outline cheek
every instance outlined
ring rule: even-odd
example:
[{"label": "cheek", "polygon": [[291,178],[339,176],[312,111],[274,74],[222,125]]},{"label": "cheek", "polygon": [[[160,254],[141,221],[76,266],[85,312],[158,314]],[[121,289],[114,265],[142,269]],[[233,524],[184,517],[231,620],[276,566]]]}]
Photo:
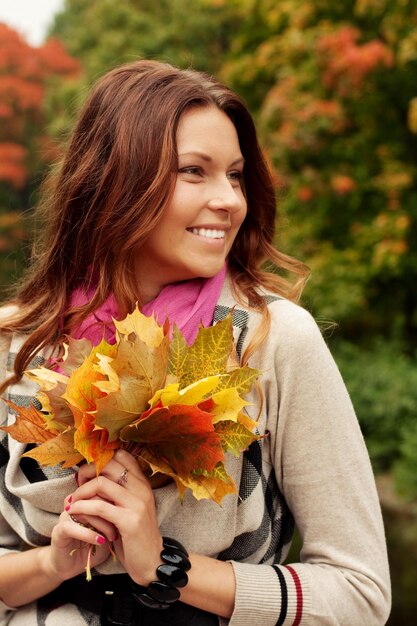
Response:
[{"label": "cheek", "polygon": [[245,220],[247,216],[247,207],[245,199],[242,203],[242,207],[243,207],[236,216],[235,224],[235,228],[238,230],[241,226]]}]

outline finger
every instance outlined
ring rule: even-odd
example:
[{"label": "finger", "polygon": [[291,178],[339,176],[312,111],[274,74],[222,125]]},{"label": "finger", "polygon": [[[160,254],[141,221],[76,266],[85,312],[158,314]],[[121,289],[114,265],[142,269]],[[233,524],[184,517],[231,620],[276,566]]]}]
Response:
[{"label": "finger", "polygon": [[71,506],[75,500],[72,494],[66,498],[64,502],[64,510],[73,522],[82,525],[86,525],[91,527],[104,536],[110,541],[114,541],[118,535],[117,531],[114,525],[98,517],[88,517],[82,516],[76,517],[71,510]]},{"label": "finger", "polygon": [[93,479],[97,477],[96,467],[94,463],[88,463],[90,464],[84,463],[79,469],[77,475],[77,482],[79,487],[86,482]]},{"label": "finger", "polygon": [[129,472],[133,474],[137,477],[147,479],[142,471],[136,458],[130,453],[123,449],[118,449],[114,455],[113,459],[121,465],[129,470]]},{"label": "finger", "polygon": [[[79,489],[84,490],[86,497],[76,501],[71,506],[70,512],[77,517],[84,516],[88,518],[99,517],[114,525],[121,536],[132,531],[150,524],[155,526],[156,522],[155,504],[152,491],[148,488],[141,493],[131,493],[104,477],[99,477],[98,479],[85,484]],[[101,496],[99,499],[92,497],[92,492],[98,484],[97,494]]]},{"label": "finger", "polygon": [[[95,522],[100,529],[106,524],[112,528],[116,527],[116,523],[120,521],[121,514],[120,509],[113,504],[103,499],[85,499],[75,502],[71,509],[71,514],[75,519],[80,521],[85,520],[90,520]],[[116,532],[114,532],[112,536],[112,541],[116,539]]]},{"label": "finger", "polygon": [[122,506],[125,506],[130,500],[126,497],[130,494],[142,497],[147,493],[151,494],[152,492],[149,481],[144,477],[115,461],[111,461],[104,469],[102,474],[89,480],[84,482],[72,495],[74,501],[91,498],[99,496]]},{"label": "finger", "polygon": [[144,488],[135,476],[130,476],[127,483],[123,486],[117,484],[117,481],[101,474],[100,476],[90,480],[78,488],[72,495],[72,502],[66,508],[67,512],[74,513],[74,506],[78,503],[85,500],[103,500],[124,508],[134,505],[135,501],[140,493],[145,490]]},{"label": "finger", "polygon": [[57,547],[65,547],[70,542],[76,540],[90,544],[101,546],[107,544],[107,539],[95,530],[76,524],[68,517],[68,518],[58,523],[54,528],[52,532],[52,539]]},{"label": "finger", "polygon": [[72,522],[79,525],[88,527],[92,530],[106,538],[109,542],[113,542],[117,539],[118,535],[117,531],[114,525],[106,520],[96,516],[89,516],[83,515],[79,513],[78,515],[71,513],[70,518]]},{"label": "finger", "polygon": [[[140,479],[146,480],[138,465],[137,461],[130,454],[123,450],[119,456],[118,451],[113,459],[105,466],[101,472],[101,476],[106,476],[115,482],[119,481],[122,474],[124,474],[126,469],[133,475]],[[78,485],[81,486],[87,482],[97,477],[96,465],[92,463],[81,466],[77,474],[78,480]]]}]

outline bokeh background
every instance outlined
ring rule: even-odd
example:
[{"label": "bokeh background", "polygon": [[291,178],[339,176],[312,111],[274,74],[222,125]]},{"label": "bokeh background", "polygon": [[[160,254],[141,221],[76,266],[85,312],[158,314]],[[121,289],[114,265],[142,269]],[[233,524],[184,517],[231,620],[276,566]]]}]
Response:
[{"label": "bokeh background", "polygon": [[212,73],[242,94],[257,121],[261,142],[276,174],[279,217],[277,246],[305,261],[313,271],[302,302],[318,319],[352,396],[372,460],[385,517],[393,583],[394,602],[390,626],[414,624],[417,607],[417,189],[417,0],[117,0],[65,0],[52,22],[45,42],[35,46],[10,26],[0,22],[0,293],[2,301],[19,278],[30,253],[30,239],[34,227],[33,208],[36,204],[40,184],[61,153],[89,85],[107,69],[138,57],[159,59]]}]

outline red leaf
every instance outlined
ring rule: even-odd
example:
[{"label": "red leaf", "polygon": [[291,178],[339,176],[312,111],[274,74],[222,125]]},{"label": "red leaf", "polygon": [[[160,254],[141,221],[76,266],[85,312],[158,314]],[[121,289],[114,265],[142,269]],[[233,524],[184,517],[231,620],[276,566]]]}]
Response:
[{"label": "red leaf", "polygon": [[154,458],[160,458],[171,466],[179,475],[189,475],[195,470],[203,470],[210,471],[220,462],[224,460],[221,439],[214,429],[211,415],[194,406],[176,405],[172,406],[154,409],[148,415],[123,429],[121,433],[121,439],[141,443],[145,449],[149,450]]}]

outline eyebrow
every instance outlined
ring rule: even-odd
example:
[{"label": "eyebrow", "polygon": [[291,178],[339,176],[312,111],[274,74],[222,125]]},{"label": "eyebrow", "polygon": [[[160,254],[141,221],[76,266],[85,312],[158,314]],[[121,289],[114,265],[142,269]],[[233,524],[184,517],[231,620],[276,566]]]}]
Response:
[{"label": "eyebrow", "polygon": [[[177,156],[179,157],[192,156],[196,156],[207,162],[212,162],[212,158],[210,156],[203,152],[197,151],[192,151],[190,152],[182,153]],[[231,164],[231,166],[236,165],[239,163],[244,163],[245,161],[244,157],[243,156],[234,160]]]}]

